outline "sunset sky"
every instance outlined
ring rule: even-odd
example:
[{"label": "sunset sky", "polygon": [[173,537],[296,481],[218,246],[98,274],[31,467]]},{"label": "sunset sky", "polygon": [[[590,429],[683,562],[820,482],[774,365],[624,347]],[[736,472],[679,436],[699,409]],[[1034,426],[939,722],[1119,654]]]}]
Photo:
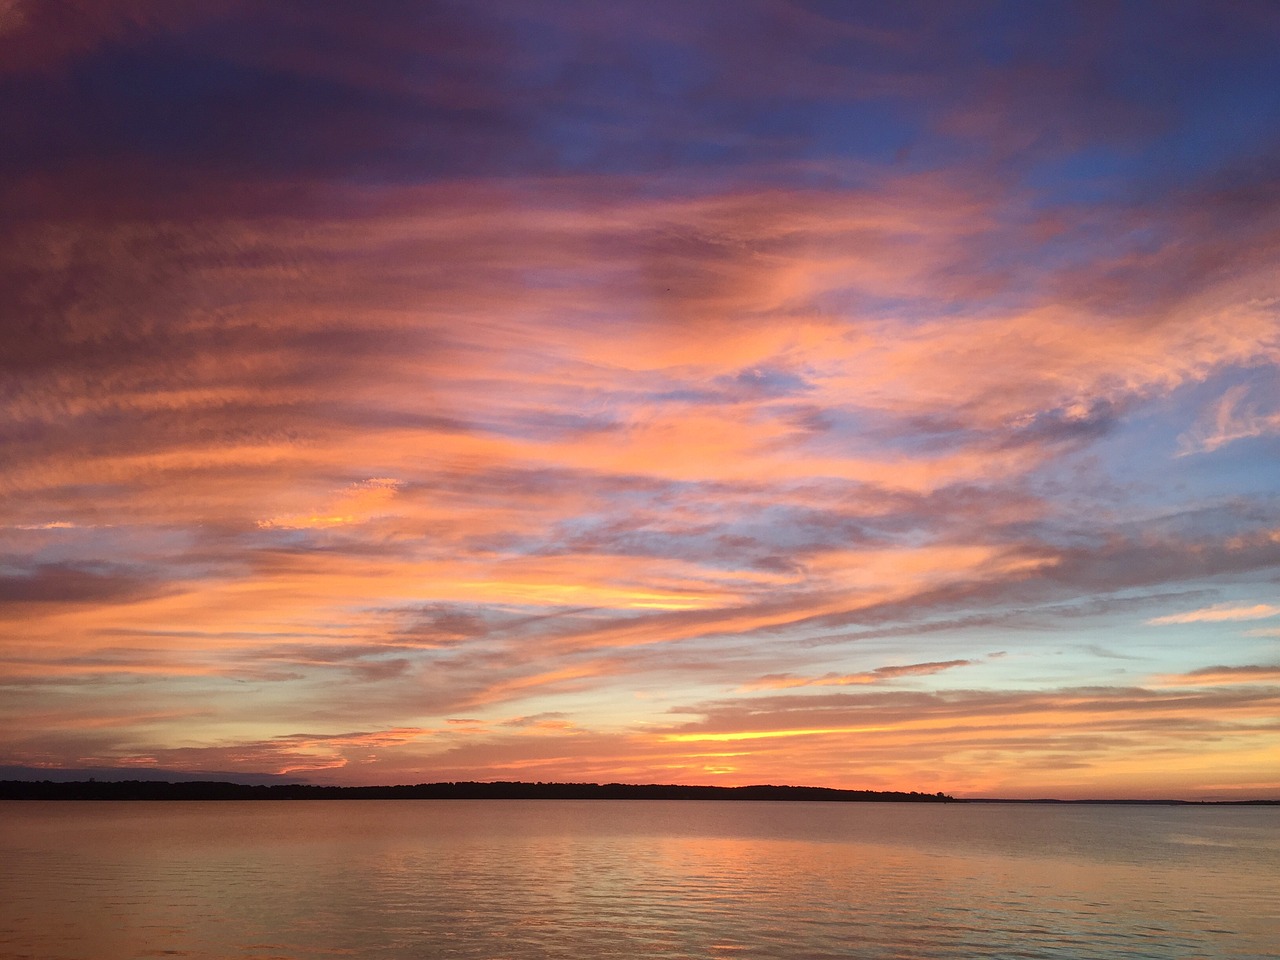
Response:
[{"label": "sunset sky", "polygon": [[787,783],[993,796],[1280,797],[1280,6],[1267,0],[1101,3],[460,0],[0,0],[0,766],[207,772],[347,784],[464,780]]}]

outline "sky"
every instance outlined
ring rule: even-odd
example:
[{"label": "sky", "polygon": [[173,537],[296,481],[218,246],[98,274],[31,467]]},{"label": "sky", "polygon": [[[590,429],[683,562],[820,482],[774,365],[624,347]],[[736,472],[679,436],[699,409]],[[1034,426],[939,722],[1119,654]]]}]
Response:
[{"label": "sky", "polygon": [[887,3],[798,0],[497,1],[0,0],[0,764],[49,774],[84,769],[363,784],[472,780],[802,784],[993,797],[1280,797],[1280,8],[1267,0]]}]

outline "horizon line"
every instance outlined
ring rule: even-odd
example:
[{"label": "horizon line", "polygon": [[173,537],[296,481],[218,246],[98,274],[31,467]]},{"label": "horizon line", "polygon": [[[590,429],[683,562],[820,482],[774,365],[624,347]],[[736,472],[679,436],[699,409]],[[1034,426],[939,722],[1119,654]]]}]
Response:
[{"label": "horizon line", "polygon": [[[796,802],[823,802],[823,796],[754,797],[741,795],[757,791],[829,795],[832,801],[859,799],[870,803],[883,796],[886,802],[901,802],[898,798],[929,802],[960,803],[1123,805],[1280,805],[1280,797],[1235,799],[1192,799],[1173,797],[1135,798],[1097,796],[1080,798],[1040,797],[960,797],[941,791],[893,790],[768,783],[729,785],[681,783],[643,783],[572,781],[478,780],[425,781],[414,783],[344,785],[289,781],[262,783],[194,777],[176,781],[153,779],[100,779],[92,775],[82,780],[0,779],[0,799],[78,799],[73,797],[22,797],[6,796],[24,786],[52,788],[52,794],[73,793],[78,788],[92,788],[133,786],[142,793],[172,790],[199,792],[197,788],[228,787],[258,795],[231,797],[227,799],[273,799],[272,793],[297,790],[334,794],[329,797],[290,797],[281,799],[453,799],[449,797],[363,797],[354,795],[370,791],[459,790],[491,788],[530,792],[563,790],[628,792],[661,791],[690,791],[725,795],[676,797],[616,796],[464,796],[455,799],[561,799],[692,800],[731,799]],[[116,799],[85,797],[79,799]]]}]

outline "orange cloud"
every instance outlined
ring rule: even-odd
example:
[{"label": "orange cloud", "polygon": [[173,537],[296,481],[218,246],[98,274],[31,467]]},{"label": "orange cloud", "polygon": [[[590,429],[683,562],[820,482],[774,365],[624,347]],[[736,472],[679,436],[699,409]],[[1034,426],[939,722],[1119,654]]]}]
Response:
[{"label": "orange cloud", "polygon": [[1156,617],[1147,621],[1148,625],[1167,625],[1206,622],[1226,622],[1265,619],[1280,615],[1280,607],[1269,604],[1261,604],[1245,605],[1226,603],[1187,612]]},{"label": "orange cloud", "polygon": [[1244,666],[1214,666],[1202,668],[1181,674],[1164,675],[1157,678],[1159,684],[1167,686],[1208,686],[1228,684],[1267,684],[1280,683],[1280,665],[1246,665]]},{"label": "orange cloud", "polygon": [[390,505],[403,481],[390,478],[373,478],[350,486],[315,515],[298,514],[257,521],[258,526],[265,528],[305,529],[345,525],[370,519],[379,515]]},{"label": "orange cloud", "polygon": [[904,677],[930,675],[958,667],[971,665],[974,661],[967,659],[887,666],[852,674],[839,674],[832,672],[816,677],[798,677],[786,674],[770,675],[741,687],[744,692],[757,690],[780,689],[808,686],[841,686],[873,684]]}]

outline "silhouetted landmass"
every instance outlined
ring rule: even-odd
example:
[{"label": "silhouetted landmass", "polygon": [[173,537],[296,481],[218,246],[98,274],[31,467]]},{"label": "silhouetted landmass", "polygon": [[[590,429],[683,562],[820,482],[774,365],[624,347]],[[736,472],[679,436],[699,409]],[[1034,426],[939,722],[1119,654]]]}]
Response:
[{"label": "silhouetted landmass", "polygon": [[516,782],[446,782],[409,785],[348,787],[301,784],[249,784],[215,781],[92,781],[0,780],[0,800],[235,800],[339,800],[388,799],[675,800],[985,803],[1172,805],[1184,806],[1233,805],[1237,806],[1280,805],[1280,800],[1201,801],[1166,799],[1009,799],[1003,798],[959,799],[943,793],[857,790],[801,786],[759,785],[736,787],[685,785]]},{"label": "silhouetted landmass", "polygon": [[211,781],[167,782],[133,780],[108,782],[90,781],[57,782],[0,780],[0,799],[41,800],[347,800],[372,799],[545,799],[805,801],[832,801],[955,802],[955,798],[941,793],[853,790],[817,787],[762,785],[740,787],[526,782],[450,782],[409,785],[346,787],[299,784],[253,785]]}]

